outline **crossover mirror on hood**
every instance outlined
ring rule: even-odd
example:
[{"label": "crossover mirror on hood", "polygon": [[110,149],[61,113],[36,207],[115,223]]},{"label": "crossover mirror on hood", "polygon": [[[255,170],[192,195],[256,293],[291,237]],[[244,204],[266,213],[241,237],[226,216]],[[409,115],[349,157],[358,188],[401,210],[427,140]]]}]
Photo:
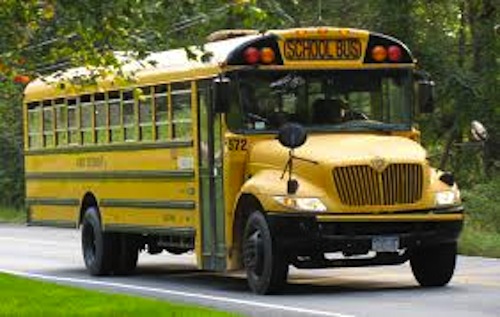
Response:
[{"label": "crossover mirror on hood", "polygon": [[488,138],[488,134],[487,130],[481,122],[474,120],[471,123],[471,130],[470,130],[473,141],[480,142],[486,141]]},{"label": "crossover mirror on hood", "polygon": [[304,128],[300,124],[294,123],[286,123],[279,128],[278,138],[279,142],[285,147],[289,148],[289,157],[286,164],[281,178],[285,177],[285,175],[288,170],[287,193],[290,194],[294,194],[297,192],[299,185],[298,180],[292,179],[293,169],[293,160],[297,159],[315,164],[317,164],[317,162],[295,156],[293,152],[295,148],[299,147],[304,144],[307,138],[307,134]]},{"label": "crossover mirror on hood", "polygon": [[292,149],[299,147],[304,144],[307,138],[307,134],[304,128],[300,124],[294,123],[286,123],[279,129],[278,138],[279,142],[285,147]]}]

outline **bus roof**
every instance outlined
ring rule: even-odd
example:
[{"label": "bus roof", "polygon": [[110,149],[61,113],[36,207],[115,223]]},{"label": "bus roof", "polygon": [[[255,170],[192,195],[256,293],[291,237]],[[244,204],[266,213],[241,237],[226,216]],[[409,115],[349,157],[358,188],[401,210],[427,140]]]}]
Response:
[{"label": "bus roof", "polygon": [[[177,78],[184,78],[188,76],[199,77],[205,77],[220,70],[220,66],[232,49],[253,38],[258,37],[255,35],[250,35],[206,44],[204,48],[205,52],[211,54],[211,58],[204,61],[189,58],[186,49],[182,48],[159,52],[151,53],[144,61],[132,60],[122,52],[116,52],[116,57],[124,63],[122,69],[125,74],[132,74],[137,80],[137,84],[145,84],[159,82],[161,77],[165,81],[174,80]],[[41,78],[36,79],[27,85],[25,92],[25,98],[27,101],[36,100],[41,100],[56,95],[73,95],[82,92],[76,87],[69,87],[72,85],[67,85],[65,90],[58,88],[58,83],[67,81],[68,79],[91,74],[91,70],[85,67],[78,67],[69,69],[61,73],[57,73]],[[100,89],[93,87],[87,87],[91,91],[111,89],[116,85],[115,89],[119,89],[121,85],[114,83],[115,77],[111,76],[99,80]],[[192,48],[194,53],[203,54],[199,48]]]},{"label": "bus roof", "polygon": [[[98,87],[92,86],[79,87],[68,83],[68,79],[80,76],[84,77],[91,74],[91,70],[84,67],[70,69],[63,72],[34,80],[25,88],[25,98],[27,102],[92,92],[118,89],[129,86],[138,86],[190,79],[211,77],[232,66],[249,66],[247,54],[250,48],[261,50],[270,46],[275,63],[265,63],[257,66],[313,68],[339,67],[350,68],[359,68],[361,64],[367,62],[379,67],[386,66],[388,62],[384,61],[375,65],[366,52],[377,45],[387,47],[390,55],[390,46],[397,46],[402,57],[396,64],[408,65],[414,62],[410,52],[403,43],[391,37],[356,29],[324,27],[271,30],[266,32],[246,31],[241,32],[229,31],[225,35],[222,31],[213,38],[223,38],[223,40],[206,43],[201,51],[197,46],[189,49],[196,54],[198,58],[189,58],[187,49],[182,48],[152,53],[142,61],[127,59],[125,53],[117,51],[116,55],[123,63],[122,72],[133,77],[134,83],[127,82],[111,75],[98,80]],[[225,39],[232,36],[238,37]],[[65,82],[64,86],[58,85]]]}]

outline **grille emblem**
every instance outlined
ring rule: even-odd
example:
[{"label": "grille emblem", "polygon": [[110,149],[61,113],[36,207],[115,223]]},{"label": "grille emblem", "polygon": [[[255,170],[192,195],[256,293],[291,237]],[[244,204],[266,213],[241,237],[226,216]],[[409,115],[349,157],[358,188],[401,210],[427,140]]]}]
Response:
[{"label": "grille emblem", "polygon": [[370,164],[373,169],[380,173],[384,171],[386,168],[388,164],[385,159],[382,158],[377,156],[371,160],[371,164]]}]

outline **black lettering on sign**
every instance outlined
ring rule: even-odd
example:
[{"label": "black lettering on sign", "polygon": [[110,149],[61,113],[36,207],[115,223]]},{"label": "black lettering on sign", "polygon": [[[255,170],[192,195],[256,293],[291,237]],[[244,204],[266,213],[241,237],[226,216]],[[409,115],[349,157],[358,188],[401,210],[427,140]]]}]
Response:
[{"label": "black lettering on sign", "polygon": [[104,167],[105,162],[103,156],[96,156],[94,157],[80,157],[76,159],[76,166],[80,168],[100,168]]},{"label": "black lettering on sign", "polygon": [[227,139],[226,142],[227,149],[230,151],[247,151],[247,139],[233,138],[229,139]]},{"label": "black lettering on sign", "polygon": [[284,44],[284,55],[286,59],[291,60],[355,60],[360,59],[362,52],[360,39],[287,39]]}]

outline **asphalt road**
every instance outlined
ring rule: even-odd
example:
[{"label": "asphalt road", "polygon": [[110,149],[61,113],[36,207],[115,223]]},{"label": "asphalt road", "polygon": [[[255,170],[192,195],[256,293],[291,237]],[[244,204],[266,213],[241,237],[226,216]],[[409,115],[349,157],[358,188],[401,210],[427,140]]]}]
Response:
[{"label": "asphalt road", "polygon": [[251,294],[241,273],[223,275],[196,270],[193,255],[174,256],[166,253],[154,256],[144,254],[140,255],[138,274],[130,277],[112,277],[98,278],[90,277],[85,271],[80,248],[80,234],[78,230],[19,226],[0,224],[0,272],[10,273],[62,283],[114,292],[127,293],[179,302],[194,303],[223,310],[238,312],[248,316],[330,316],[335,317],[360,316],[399,316],[403,317],[418,316],[493,316],[500,316],[500,260],[474,257],[459,257],[457,269],[453,280],[447,287],[434,289],[419,288],[412,275],[408,265],[370,268],[308,270],[291,270],[288,287],[283,295],[259,296]]}]

